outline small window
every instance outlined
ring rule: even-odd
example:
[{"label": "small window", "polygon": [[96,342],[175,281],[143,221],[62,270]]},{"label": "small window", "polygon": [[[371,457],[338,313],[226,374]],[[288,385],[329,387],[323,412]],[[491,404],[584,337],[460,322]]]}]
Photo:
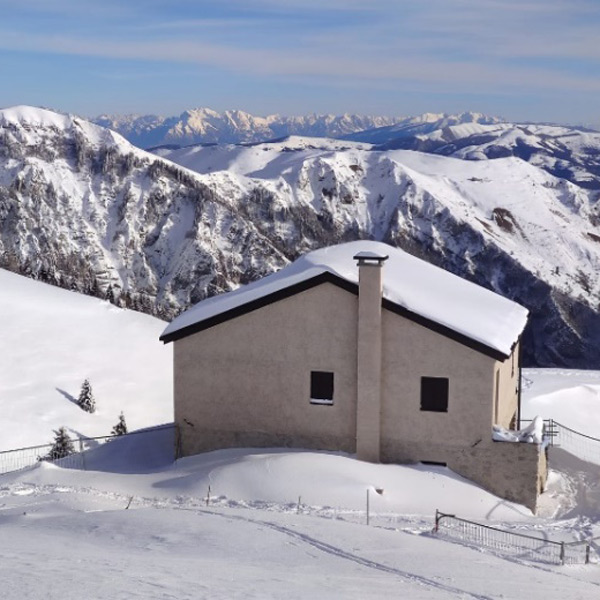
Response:
[{"label": "small window", "polygon": [[324,404],[329,405],[333,404],[334,382],[334,372],[315,371],[311,371],[311,382],[310,401],[314,404]]},{"label": "small window", "polygon": [[449,382],[448,378],[430,377],[421,377],[421,411],[448,412],[448,400]]}]

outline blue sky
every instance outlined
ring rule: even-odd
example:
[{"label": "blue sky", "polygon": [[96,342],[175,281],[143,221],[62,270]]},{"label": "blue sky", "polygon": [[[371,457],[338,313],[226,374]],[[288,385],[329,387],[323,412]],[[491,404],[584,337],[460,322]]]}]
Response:
[{"label": "blue sky", "polygon": [[600,2],[596,0],[59,0],[0,0],[0,106],[31,104],[92,116],[103,112],[177,114],[191,107],[206,106],[219,110],[238,108],[259,115],[351,112],[394,115],[475,110],[516,120],[600,123],[600,42]]}]

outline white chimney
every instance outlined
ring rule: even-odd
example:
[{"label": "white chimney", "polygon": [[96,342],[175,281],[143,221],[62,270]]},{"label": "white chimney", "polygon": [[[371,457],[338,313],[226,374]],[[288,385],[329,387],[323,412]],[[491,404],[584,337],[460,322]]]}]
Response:
[{"label": "white chimney", "polygon": [[381,404],[382,326],[381,322],[382,302],[382,265],[389,256],[369,251],[364,251],[355,255],[354,259],[358,261],[359,275],[358,324],[357,355],[357,414],[356,451],[358,459],[373,462],[380,462]]}]

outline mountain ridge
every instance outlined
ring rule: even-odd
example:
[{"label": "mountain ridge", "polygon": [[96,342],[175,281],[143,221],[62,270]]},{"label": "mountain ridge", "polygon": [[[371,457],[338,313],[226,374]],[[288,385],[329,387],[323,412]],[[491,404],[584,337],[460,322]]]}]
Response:
[{"label": "mountain ridge", "polygon": [[591,366],[599,361],[600,305],[598,211],[595,193],[515,157],[480,161],[400,150],[381,150],[369,144],[320,138],[293,137],[270,143],[186,148],[154,155],[134,147],[120,136],[76,117],[21,111],[0,111],[0,266],[167,318],[207,296],[229,290],[272,272],[308,250],[355,239],[373,239],[389,243],[521,303],[532,311],[524,342],[526,365]]},{"label": "mountain ridge", "polygon": [[[446,120],[455,121],[455,117],[442,113],[426,113],[418,117],[396,117],[364,115],[346,113],[339,115],[315,113],[301,116],[282,116],[274,113],[265,117],[256,116],[241,110],[228,110],[220,113],[209,108],[202,107],[186,110],[178,116],[165,117],[157,115],[99,115],[90,121],[118,132],[135,145],[146,148],[168,144],[187,145],[213,143],[254,143],[294,135],[313,137],[345,137],[360,131],[389,127],[400,124]],[[496,117],[488,117],[479,113],[463,113],[458,117],[464,121],[500,122]]]}]

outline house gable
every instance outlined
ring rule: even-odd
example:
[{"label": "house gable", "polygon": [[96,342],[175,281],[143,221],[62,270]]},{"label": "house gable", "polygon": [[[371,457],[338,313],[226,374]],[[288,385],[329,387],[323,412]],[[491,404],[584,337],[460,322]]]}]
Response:
[{"label": "house gable", "polygon": [[[358,299],[338,286],[326,283],[303,291],[179,340],[174,345],[175,421],[180,424],[184,455],[218,447],[252,446],[285,446],[355,451],[356,421],[356,330],[353,326]],[[313,398],[313,373],[333,373],[333,389],[326,389],[326,397],[333,391],[332,398]]]},{"label": "house gable", "polygon": [[358,286],[329,272],[324,272],[316,276],[278,290],[272,293],[247,302],[236,307],[195,323],[171,333],[163,334],[159,339],[165,343],[175,341],[258,309],[315,287],[324,283],[330,283],[358,296]]},{"label": "house gable", "polygon": [[[324,283],[330,283],[353,294],[358,296],[358,285],[327,271],[325,271],[311,278],[280,289],[270,294],[260,297],[208,318],[196,322],[188,326],[170,333],[163,334],[160,338],[165,344],[194,334],[235,318],[315,287]],[[409,310],[385,298],[382,301],[382,307],[398,315],[496,360],[503,361],[509,356],[495,349],[423,316]]]}]

